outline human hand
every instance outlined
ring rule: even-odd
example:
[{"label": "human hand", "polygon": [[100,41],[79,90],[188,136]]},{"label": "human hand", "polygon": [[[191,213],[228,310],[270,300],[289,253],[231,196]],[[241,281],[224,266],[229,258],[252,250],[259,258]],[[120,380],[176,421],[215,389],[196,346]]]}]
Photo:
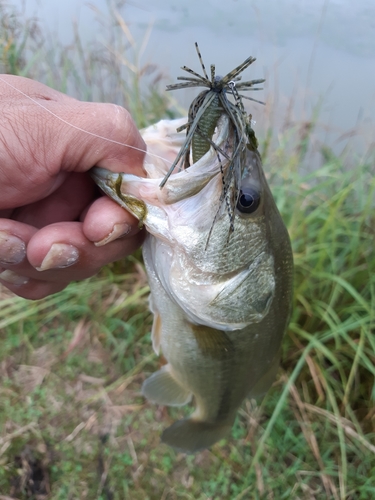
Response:
[{"label": "human hand", "polygon": [[137,220],[107,197],[101,196],[87,172],[96,165],[115,172],[126,172],[144,176],[142,167],[145,145],[131,117],[125,109],[115,105],[81,102],[30,79],[0,74],[0,282],[19,296],[31,299],[38,299],[62,290],[73,280],[81,280],[96,274],[102,266],[130,254],[143,242],[144,232],[139,230]]}]

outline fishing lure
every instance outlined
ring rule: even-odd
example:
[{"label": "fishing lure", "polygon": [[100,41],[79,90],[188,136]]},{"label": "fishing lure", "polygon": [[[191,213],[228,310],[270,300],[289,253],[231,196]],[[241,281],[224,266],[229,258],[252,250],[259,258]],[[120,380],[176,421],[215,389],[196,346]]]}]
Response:
[{"label": "fishing lure", "polygon": [[[160,184],[161,189],[164,186],[172,172],[183,158],[184,168],[188,168],[190,164],[190,149],[192,149],[193,164],[199,160],[208,150],[211,144],[217,152],[226,156],[224,152],[218,148],[212,140],[218,120],[223,113],[227,114],[234,128],[235,140],[235,147],[231,160],[232,166],[228,170],[228,176],[235,170],[239,155],[245,148],[248,141],[250,120],[246,113],[242,102],[242,98],[248,99],[263,104],[262,102],[239,93],[239,91],[256,90],[262,90],[254,85],[263,83],[265,79],[259,79],[242,82],[240,74],[257,59],[250,57],[223,77],[216,75],[215,65],[211,65],[211,79],[209,78],[197,43],[194,43],[203,72],[203,76],[183,65],[183,70],[193,75],[193,77],[182,76],[177,78],[185,83],[167,85],[167,91],[185,88],[203,86],[209,89],[202,92],[194,99],[189,108],[188,122],[177,130],[179,132],[187,128],[186,139],[174,162]],[[235,97],[235,105],[230,101],[227,96],[228,91]]]}]

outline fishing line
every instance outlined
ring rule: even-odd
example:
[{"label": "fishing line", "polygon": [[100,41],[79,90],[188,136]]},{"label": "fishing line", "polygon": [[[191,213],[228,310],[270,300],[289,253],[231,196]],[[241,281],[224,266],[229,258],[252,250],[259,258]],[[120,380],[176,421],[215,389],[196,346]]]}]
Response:
[{"label": "fishing line", "polygon": [[[28,99],[38,106],[40,107],[59,120],[67,125],[72,127],[77,130],[92,136],[115,144],[133,149],[138,151],[147,153],[147,150],[139,148],[108,138],[99,135],[81,128],[65,120],[51,111],[51,110],[21,90],[11,84],[0,77],[0,80],[8,86]],[[169,160],[154,153],[148,152],[149,155],[162,160],[170,164],[173,163]]]}]

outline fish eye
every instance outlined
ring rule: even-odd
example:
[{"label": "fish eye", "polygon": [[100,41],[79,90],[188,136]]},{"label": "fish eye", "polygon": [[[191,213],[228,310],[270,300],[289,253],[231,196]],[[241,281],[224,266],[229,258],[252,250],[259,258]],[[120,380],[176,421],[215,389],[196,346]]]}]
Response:
[{"label": "fish eye", "polygon": [[244,187],[240,191],[237,203],[237,208],[239,212],[249,214],[254,213],[257,209],[260,203],[260,195],[259,191],[251,187]]}]

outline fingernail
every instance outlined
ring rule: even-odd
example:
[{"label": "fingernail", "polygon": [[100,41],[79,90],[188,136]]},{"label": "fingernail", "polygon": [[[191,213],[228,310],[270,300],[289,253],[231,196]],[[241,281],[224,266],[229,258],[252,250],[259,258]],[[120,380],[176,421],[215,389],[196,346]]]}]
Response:
[{"label": "fingernail", "polygon": [[110,233],[103,239],[98,242],[94,242],[95,246],[103,246],[123,236],[124,236],[130,232],[131,228],[127,223],[119,223],[115,224],[111,233]]},{"label": "fingernail", "polygon": [[15,285],[22,285],[26,284],[29,280],[29,278],[22,276],[21,276],[10,270],[5,270],[0,273],[0,279],[8,283]]},{"label": "fingernail", "polygon": [[48,253],[47,253],[40,266],[35,268],[39,271],[42,271],[52,269],[59,269],[66,268],[71,266],[77,262],[79,258],[79,252],[77,248],[72,245],[60,243],[54,243],[51,247]]},{"label": "fingernail", "polygon": [[9,233],[4,231],[0,231],[0,264],[7,265],[17,264],[21,262],[25,257],[26,253],[26,246],[24,241],[17,237]]}]

